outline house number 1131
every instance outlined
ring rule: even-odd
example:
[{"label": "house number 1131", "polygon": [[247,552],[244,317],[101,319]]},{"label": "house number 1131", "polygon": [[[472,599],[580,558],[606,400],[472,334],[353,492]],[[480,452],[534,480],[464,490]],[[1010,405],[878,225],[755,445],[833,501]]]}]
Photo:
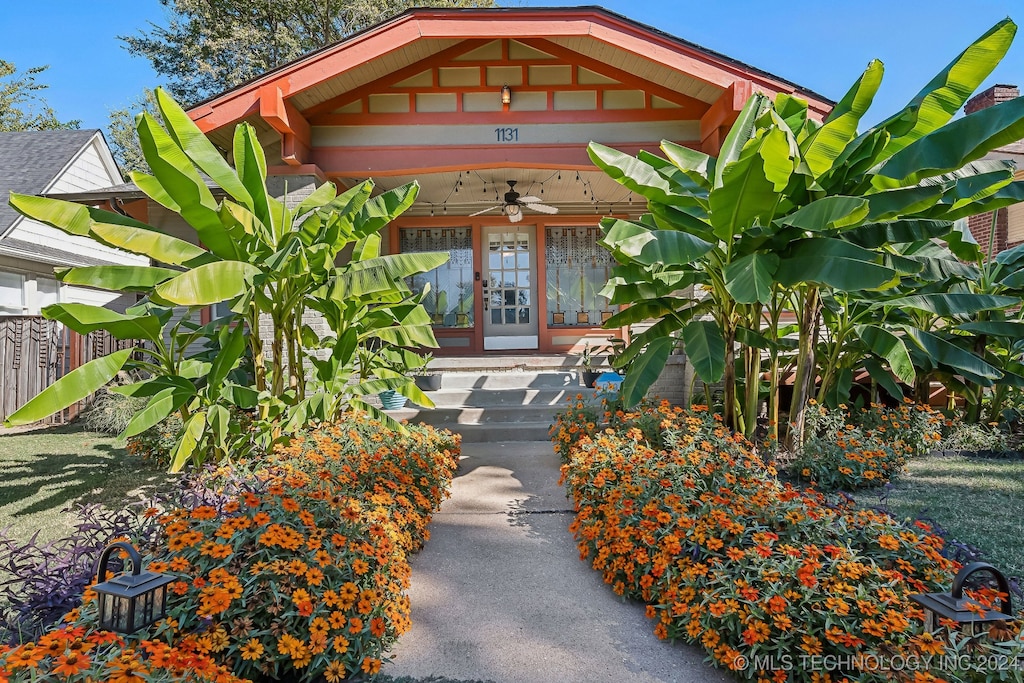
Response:
[{"label": "house number 1131", "polygon": [[517,127],[507,127],[503,128],[495,128],[496,141],[500,143],[514,142],[518,142],[519,132]]}]

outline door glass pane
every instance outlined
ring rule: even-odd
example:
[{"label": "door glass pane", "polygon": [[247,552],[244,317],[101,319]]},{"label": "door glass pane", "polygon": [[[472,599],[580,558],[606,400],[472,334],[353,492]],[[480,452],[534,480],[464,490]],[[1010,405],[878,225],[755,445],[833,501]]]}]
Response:
[{"label": "door glass pane", "polygon": [[[429,284],[430,291],[424,300],[424,306],[431,318],[435,327],[456,328],[474,327],[474,280],[471,228],[406,228],[400,230],[399,239],[400,253],[412,253],[434,251],[448,252],[450,257],[448,262],[429,272],[408,278],[409,285],[413,291],[419,293]],[[488,244],[489,263],[500,264],[501,255],[498,244]]]},{"label": "door glass pane", "polygon": [[512,308],[505,309],[505,322],[508,324],[516,324],[516,309]]},{"label": "door glass pane", "polygon": [[549,324],[569,326],[598,326],[619,309],[599,294],[609,278],[615,263],[609,252],[597,244],[602,232],[595,226],[579,226],[575,227],[547,227],[545,235],[546,292]]},{"label": "door glass pane", "polygon": [[502,309],[498,308],[493,308],[491,311],[491,320],[492,324],[502,324],[503,320],[502,315]]}]

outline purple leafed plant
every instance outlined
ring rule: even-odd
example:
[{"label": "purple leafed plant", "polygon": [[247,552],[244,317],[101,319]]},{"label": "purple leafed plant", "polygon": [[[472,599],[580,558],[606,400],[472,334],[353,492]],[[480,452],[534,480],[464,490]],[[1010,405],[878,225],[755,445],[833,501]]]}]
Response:
[{"label": "purple leafed plant", "polygon": [[96,559],[112,538],[126,536],[143,540],[155,530],[132,509],[111,510],[98,505],[85,505],[72,508],[79,521],[72,536],[48,543],[38,543],[38,531],[26,543],[12,538],[7,531],[0,531],[0,639],[13,645],[39,636],[66,613],[80,604],[83,591],[94,577]]}]

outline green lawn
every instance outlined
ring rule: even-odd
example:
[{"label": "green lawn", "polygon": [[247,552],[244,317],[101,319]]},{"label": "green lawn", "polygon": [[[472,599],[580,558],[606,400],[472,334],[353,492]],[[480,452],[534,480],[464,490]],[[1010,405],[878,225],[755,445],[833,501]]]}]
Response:
[{"label": "green lawn", "polygon": [[[895,481],[889,495],[890,510],[899,517],[915,518],[919,513],[934,520],[954,538],[982,549],[985,559],[1008,575],[1024,576],[1024,487],[1024,460],[973,459],[956,456],[926,456],[911,459],[907,473]],[[859,502],[869,505],[878,504],[878,492],[866,491],[855,496]]]},{"label": "green lawn", "polygon": [[74,503],[98,503],[117,508],[131,501],[140,499],[172,479],[161,468],[128,455],[115,438],[84,430],[75,424],[17,433],[0,429],[0,529],[8,529],[18,538],[27,540],[38,529],[41,540],[53,540],[71,534],[76,520],[73,515],[61,511]]}]

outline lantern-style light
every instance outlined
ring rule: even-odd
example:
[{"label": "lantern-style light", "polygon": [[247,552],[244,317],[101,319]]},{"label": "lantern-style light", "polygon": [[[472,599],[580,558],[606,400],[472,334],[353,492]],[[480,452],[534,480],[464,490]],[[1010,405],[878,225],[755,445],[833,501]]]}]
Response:
[{"label": "lantern-style light", "polygon": [[[975,635],[987,631],[990,625],[997,622],[1010,622],[1015,621],[1012,611],[1008,581],[1003,574],[990,564],[982,562],[974,562],[963,567],[954,578],[951,593],[916,594],[908,596],[911,600],[921,605],[925,611],[925,628],[933,632],[938,626],[938,619],[946,619],[954,622],[969,635]],[[1000,611],[989,609],[972,599],[964,596],[964,583],[969,576],[982,571],[990,573],[996,580],[999,590],[1002,594]]]},{"label": "lantern-style light", "polygon": [[[172,576],[142,570],[141,556],[133,546],[124,542],[114,542],[103,551],[97,564],[97,583],[93,588],[97,595],[99,606],[99,628],[129,634],[156,622],[166,616],[166,600],[167,586],[175,580]],[[132,573],[121,573],[107,580],[107,565],[110,557],[118,549],[128,553],[132,566]]]},{"label": "lantern-style light", "polygon": [[506,83],[501,89],[501,104],[506,106],[510,105],[511,101],[511,89]]}]

